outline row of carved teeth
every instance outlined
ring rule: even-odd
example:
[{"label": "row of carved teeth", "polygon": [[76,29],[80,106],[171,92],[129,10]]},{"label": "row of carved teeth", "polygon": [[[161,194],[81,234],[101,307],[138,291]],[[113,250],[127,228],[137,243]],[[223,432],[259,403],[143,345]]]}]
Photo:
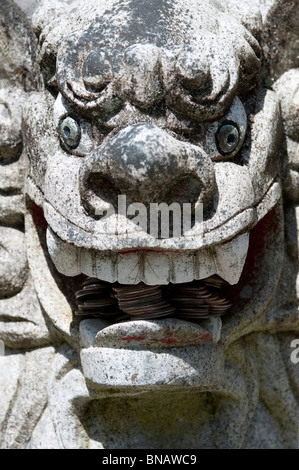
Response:
[{"label": "row of carved teeth", "polygon": [[233,286],[239,281],[244,265],[248,250],[249,240],[249,233],[242,234],[229,242],[208,248],[190,252],[166,252],[138,250],[123,252],[105,252],[82,248],[76,246],[63,241],[48,226],[47,233],[47,244],[49,253],[56,268],[60,273],[69,276],[76,276],[82,273],[88,276],[97,278],[111,283],[118,282],[122,284],[137,284],[141,281],[147,285],[165,285],[169,283],[176,284],[190,282],[194,280],[203,279],[216,274]]}]

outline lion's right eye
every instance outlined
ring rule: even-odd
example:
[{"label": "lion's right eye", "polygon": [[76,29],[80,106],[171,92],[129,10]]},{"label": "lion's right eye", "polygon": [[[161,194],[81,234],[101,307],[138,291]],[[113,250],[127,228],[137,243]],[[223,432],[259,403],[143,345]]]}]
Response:
[{"label": "lion's right eye", "polygon": [[222,155],[227,155],[231,153],[235,150],[238,145],[239,141],[239,131],[236,125],[230,124],[225,124],[218,129],[217,136],[216,135],[218,147]]},{"label": "lion's right eye", "polygon": [[59,127],[59,131],[60,137],[64,144],[71,149],[75,149],[79,145],[81,136],[81,132],[80,127],[77,122],[76,120],[69,116],[66,116],[60,123]]}]

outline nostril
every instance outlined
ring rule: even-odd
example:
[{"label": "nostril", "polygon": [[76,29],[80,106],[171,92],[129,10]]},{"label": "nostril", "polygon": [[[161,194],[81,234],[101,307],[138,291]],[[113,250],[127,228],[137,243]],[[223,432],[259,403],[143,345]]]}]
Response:
[{"label": "nostril", "polygon": [[[189,174],[186,174],[181,176],[171,183],[170,187],[161,195],[161,200],[166,203],[169,207],[173,207],[173,204],[178,204],[180,208],[181,220],[181,225],[179,229],[184,233],[193,227],[198,221],[198,209],[196,209],[200,200],[200,196],[203,188],[202,183],[199,179]],[[170,229],[173,230],[176,222],[172,218],[170,225]],[[174,218],[174,211],[172,216]]]},{"label": "nostril", "polygon": [[81,190],[81,198],[83,206],[87,212],[95,218],[99,219],[103,217],[110,206],[117,207],[118,199],[118,195],[121,193],[118,187],[114,185],[112,181],[108,178],[98,173],[90,173],[85,179],[83,188]]},{"label": "nostril", "polygon": [[183,175],[171,183],[171,187],[167,189],[162,196],[163,201],[164,201],[168,204],[173,204],[171,203],[176,202],[181,205],[185,203],[189,203],[193,205],[198,201],[202,188],[202,183],[196,178],[190,175]]}]

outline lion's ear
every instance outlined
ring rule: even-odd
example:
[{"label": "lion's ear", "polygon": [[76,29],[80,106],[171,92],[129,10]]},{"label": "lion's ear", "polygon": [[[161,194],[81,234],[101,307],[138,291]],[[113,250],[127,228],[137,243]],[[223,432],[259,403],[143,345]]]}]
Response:
[{"label": "lion's ear", "polygon": [[284,139],[281,159],[282,161],[282,181],[285,194],[287,198],[297,204],[299,200],[299,123],[299,0],[276,0],[268,12],[264,28],[263,39],[263,46],[267,69],[268,79],[268,85],[274,89],[280,100],[284,131]]},{"label": "lion's ear", "polygon": [[271,2],[273,6],[268,9],[265,19],[263,35],[263,42],[264,54],[266,58],[269,74],[273,81],[278,79],[282,74],[291,69],[299,67],[299,0],[276,0]]},{"label": "lion's ear", "polygon": [[[66,21],[61,21],[61,17],[68,14],[72,7],[73,0],[40,0],[36,9],[32,17],[32,27],[38,43],[38,61],[42,70],[45,83],[49,84],[55,76],[56,66],[56,58],[59,44],[61,41],[65,33],[65,29],[68,25]],[[87,6],[83,8],[89,9]]]},{"label": "lion's ear", "polygon": [[[5,192],[5,201],[9,200],[8,189],[20,185],[20,171],[8,171],[9,166],[17,163],[22,152],[22,108],[28,92],[39,90],[41,83],[39,69],[36,58],[36,40],[26,15],[12,0],[1,0],[0,5],[0,130],[0,171],[0,190]],[[9,209],[0,211],[0,224],[10,225],[20,221],[20,217],[8,216],[12,211],[13,204],[6,203]],[[15,208],[19,214],[18,204]],[[8,214],[4,221],[5,214]]]},{"label": "lion's ear", "polygon": [[294,68],[283,73],[277,81],[273,84],[273,88],[277,94],[280,100],[281,109],[284,131],[284,138],[282,152],[282,182],[285,194],[288,199],[298,204],[299,200],[299,113],[299,68]]},{"label": "lion's ear", "polygon": [[[0,130],[0,171],[0,190],[5,191],[5,201],[8,201],[10,195],[7,188],[12,188],[20,185],[20,171],[8,171],[9,166],[18,162],[22,153],[22,108],[28,92],[40,90],[41,82],[39,69],[36,58],[36,51],[37,43],[29,22],[24,12],[11,0],[1,0],[0,5]],[[10,210],[1,210],[0,215],[0,225],[9,225],[20,221],[20,217],[7,216],[4,221],[5,214],[11,213],[13,204],[10,204]]]},{"label": "lion's ear", "polygon": [[35,56],[36,48],[36,40],[26,15],[12,0],[0,0],[0,7],[0,339],[9,347],[32,347],[49,341],[49,334],[34,289],[28,266],[24,230],[24,198],[23,194],[24,178],[26,170],[26,158],[23,146],[22,125],[22,112],[29,93],[40,89],[41,85],[39,69]]},{"label": "lion's ear", "polygon": [[21,86],[26,91],[34,90],[38,85],[38,69],[36,61],[36,41],[30,23],[25,14],[12,0],[1,0],[0,5],[0,80],[8,80],[17,86]]}]

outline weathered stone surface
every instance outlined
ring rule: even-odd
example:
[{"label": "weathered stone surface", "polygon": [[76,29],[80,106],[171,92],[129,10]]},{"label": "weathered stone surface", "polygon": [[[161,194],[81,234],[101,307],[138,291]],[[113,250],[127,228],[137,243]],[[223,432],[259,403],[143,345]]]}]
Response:
[{"label": "weathered stone surface", "polygon": [[113,448],[294,448],[298,447],[299,385],[298,365],[291,361],[293,340],[299,335],[298,296],[299,289],[298,260],[299,137],[298,132],[298,2],[294,0],[159,1],[135,0],[69,0],[1,0],[0,13],[0,341],[0,448],[66,449]]}]

